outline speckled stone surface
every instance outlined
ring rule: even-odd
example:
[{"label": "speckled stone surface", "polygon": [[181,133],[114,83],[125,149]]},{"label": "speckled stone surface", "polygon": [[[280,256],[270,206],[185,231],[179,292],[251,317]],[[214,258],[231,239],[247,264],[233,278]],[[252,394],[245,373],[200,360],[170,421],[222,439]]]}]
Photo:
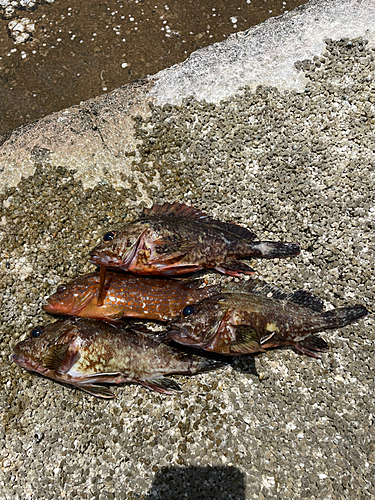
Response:
[{"label": "speckled stone surface", "polygon": [[[326,40],[321,54],[309,60],[295,61],[295,69],[308,83],[300,90],[269,87],[245,88],[215,104],[187,98],[178,105],[153,106],[135,118],[126,158],[125,185],[111,184],[110,160],[106,177],[85,183],[82,172],[77,175],[66,163],[58,167],[51,156],[35,149],[33,174],[4,189],[0,197],[1,276],[0,413],[0,498],[12,500],[61,499],[237,499],[375,499],[374,366],[374,315],[341,329],[321,333],[332,349],[319,360],[298,355],[291,350],[273,350],[257,356],[241,356],[230,367],[192,377],[175,376],[184,392],[174,396],[163,396],[132,384],[116,388],[117,399],[108,402],[26,372],[8,361],[13,347],[33,326],[53,320],[40,309],[45,297],[54,291],[58,284],[94,268],[88,262],[88,252],[104,234],[136,216],[146,201],[183,200],[223,219],[245,224],[262,238],[299,241],[304,251],[294,260],[250,262],[260,276],[288,291],[303,287],[322,297],[328,307],[361,303],[374,312],[375,205],[375,49],[364,37],[355,39]],[[225,279],[207,272],[208,279]],[[352,8],[367,2],[351,2]]]}]

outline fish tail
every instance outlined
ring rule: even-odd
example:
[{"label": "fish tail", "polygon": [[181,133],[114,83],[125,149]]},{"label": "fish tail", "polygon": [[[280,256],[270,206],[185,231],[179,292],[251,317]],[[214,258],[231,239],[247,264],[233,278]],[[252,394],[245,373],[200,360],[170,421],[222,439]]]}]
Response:
[{"label": "fish tail", "polygon": [[351,306],[342,308],[338,308],[322,313],[322,315],[325,319],[327,323],[326,328],[337,328],[345,326],[369,314],[369,311],[362,305],[355,305]]},{"label": "fish tail", "polygon": [[194,359],[192,361],[189,372],[191,375],[195,374],[214,370],[229,364],[225,361],[212,358],[208,358],[194,355]]},{"label": "fish tail", "polygon": [[[325,324],[324,324],[323,328],[338,328],[343,327],[369,314],[369,312],[363,305],[357,305],[341,308],[339,308],[322,313],[322,318]],[[320,356],[319,352],[329,352],[329,347],[324,340],[314,335],[309,335],[301,340],[292,344],[295,349],[300,352],[314,357],[319,358]]]},{"label": "fish tail", "polygon": [[271,241],[253,241],[248,243],[249,251],[249,257],[252,256],[266,258],[281,258],[294,256],[300,254],[300,248],[298,243],[273,242]]}]

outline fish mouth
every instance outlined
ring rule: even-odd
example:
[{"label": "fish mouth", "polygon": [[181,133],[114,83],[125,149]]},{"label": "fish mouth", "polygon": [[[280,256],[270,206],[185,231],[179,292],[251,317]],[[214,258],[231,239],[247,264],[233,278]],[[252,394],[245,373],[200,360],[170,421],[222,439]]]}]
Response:
[{"label": "fish mouth", "polygon": [[94,249],[94,250],[90,252],[90,262],[98,266],[105,266],[109,268],[119,269],[123,270],[127,270],[132,259],[127,258],[124,260],[118,258],[103,251],[98,251]]},{"label": "fish mouth", "polygon": [[42,308],[45,312],[50,313],[57,313],[61,311],[61,305],[59,308],[59,304],[49,302],[46,304],[42,305]]},{"label": "fish mouth", "polygon": [[104,247],[100,245],[92,250],[89,254],[91,258],[90,262],[99,266],[103,265],[107,267],[124,270],[128,270],[128,269],[136,255],[137,251],[140,250],[143,243],[143,238],[147,231],[146,228],[131,245],[130,247],[127,247],[127,242],[123,242],[123,244],[117,247]]},{"label": "fish mouth", "polygon": [[57,314],[76,315],[83,309],[92,298],[92,295],[85,300],[80,304],[74,307],[72,304],[67,304],[62,302],[56,301],[50,301],[50,299],[47,300],[47,304],[42,305],[42,309],[46,312],[52,314]]},{"label": "fish mouth", "polygon": [[111,264],[117,264],[115,263],[120,261],[107,253],[107,252],[94,249],[89,254],[91,258],[90,257],[90,262],[96,265],[101,266],[99,265],[104,265],[111,268]]},{"label": "fish mouth", "polygon": [[41,367],[35,363],[31,362],[20,356],[16,354],[14,354],[10,356],[11,361],[13,362],[22,368],[28,370],[28,371],[32,371],[40,373],[44,373],[49,370],[45,368]]}]

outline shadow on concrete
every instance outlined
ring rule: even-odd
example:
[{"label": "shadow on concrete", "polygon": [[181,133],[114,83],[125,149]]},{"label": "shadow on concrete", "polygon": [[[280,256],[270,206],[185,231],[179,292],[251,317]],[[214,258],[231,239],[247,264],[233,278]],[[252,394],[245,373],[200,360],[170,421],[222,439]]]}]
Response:
[{"label": "shadow on concrete", "polygon": [[255,365],[255,355],[249,354],[243,354],[245,355],[238,356],[231,358],[231,365],[233,369],[239,372],[243,373],[247,373],[253,375],[257,377],[259,376]]},{"label": "shadow on concrete", "polygon": [[245,479],[243,473],[234,467],[224,467],[164,467],[158,472],[147,496],[147,500],[241,500],[245,500]]}]

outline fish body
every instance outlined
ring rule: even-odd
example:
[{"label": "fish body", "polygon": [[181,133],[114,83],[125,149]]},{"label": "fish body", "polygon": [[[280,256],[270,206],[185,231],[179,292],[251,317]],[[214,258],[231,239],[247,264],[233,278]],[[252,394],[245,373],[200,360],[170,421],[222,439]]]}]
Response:
[{"label": "fish body", "polygon": [[217,221],[199,210],[176,202],[172,204],[154,205],[149,209],[145,208],[140,219],[126,225],[116,232],[108,232],[104,237],[104,242],[95,247],[90,254],[93,264],[124,270],[137,274],[164,275],[178,275],[211,268],[223,273],[235,276],[254,272],[249,266],[236,259],[256,257],[271,258],[287,257],[297,255],[300,251],[297,243],[268,242],[255,241],[256,235],[247,229],[236,224]]},{"label": "fish body", "polygon": [[200,288],[201,280],[174,280],[163,278],[151,278],[123,273],[107,272],[104,286],[105,290],[104,299],[102,305],[98,306],[99,273],[95,272],[78,278],[67,284],[59,286],[56,293],[47,299],[48,304],[42,307],[45,311],[51,313],[78,316],[88,318],[115,321],[125,317],[133,317],[152,320],[167,321],[177,316],[186,305],[196,303],[218,292],[218,286],[208,286]]},{"label": "fish body", "polygon": [[27,339],[17,344],[14,348],[13,361],[24,369],[36,372],[55,380],[75,386],[95,396],[108,399],[115,397],[108,389],[98,384],[117,384],[127,382],[134,382],[161,393],[169,394],[182,388],[174,381],[163,376],[173,374],[192,374],[213,369],[223,365],[222,362],[183,352],[171,346],[158,336],[128,328],[123,325],[113,325],[100,321],[78,318],[71,318],[45,326],[34,328]]},{"label": "fish body", "polygon": [[291,294],[285,294],[271,285],[253,286],[252,292],[232,292],[220,294],[203,300],[200,304],[186,307],[180,317],[168,325],[169,338],[180,343],[227,355],[235,355],[263,351],[270,347],[291,346],[300,352],[315,357],[320,357],[318,352],[327,352],[329,348],[325,341],[312,334],[326,329],[339,328],[351,323],[368,314],[367,310],[362,304],[323,312],[323,301],[305,290],[298,290]]}]

